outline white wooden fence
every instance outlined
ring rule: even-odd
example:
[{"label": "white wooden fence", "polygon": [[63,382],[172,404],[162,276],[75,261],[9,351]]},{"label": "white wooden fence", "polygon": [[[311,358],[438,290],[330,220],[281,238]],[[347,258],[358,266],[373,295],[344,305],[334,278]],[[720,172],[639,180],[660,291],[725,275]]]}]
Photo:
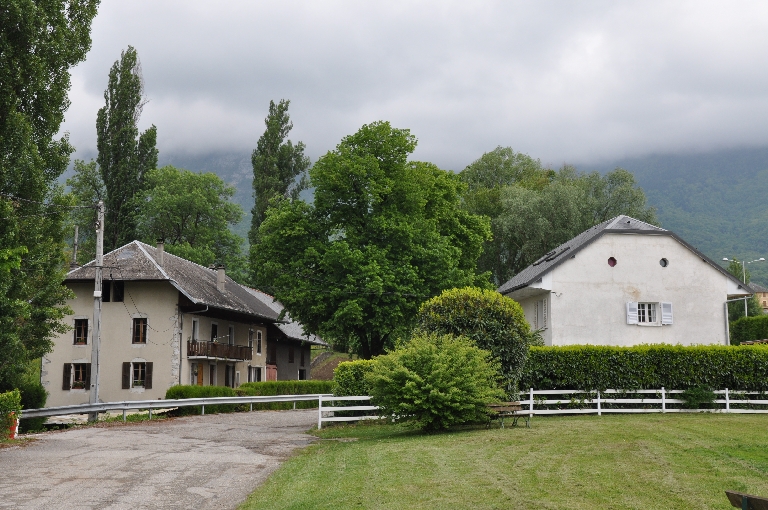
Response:
[{"label": "white wooden fence", "polygon": [[[324,406],[323,402],[352,401],[370,401],[371,396],[327,396],[321,395],[318,400],[319,404],[318,413],[318,429],[322,429],[322,422],[355,421],[373,419],[379,419],[378,414],[374,415],[358,416],[334,416],[335,412],[340,411],[378,411],[378,406],[367,405],[347,406]],[[324,413],[332,415],[330,416],[324,416]]]},{"label": "white wooden fence", "polygon": [[[714,409],[686,409],[676,406],[686,402],[676,397],[684,390],[651,389],[641,390],[622,390],[610,389],[590,393],[583,390],[535,390],[531,388],[527,393],[528,399],[519,402],[528,415],[586,414],[621,413],[651,413],[696,412],[755,413],[768,413],[768,395],[757,392],[736,391],[727,389],[713,391],[719,397],[714,402],[718,407]],[[618,408],[611,407],[605,408],[605,405],[621,404]],[[756,406],[763,406],[763,408],[753,408]]]},{"label": "white wooden fence", "polygon": [[[679,406],[686,402],[678,397],[684,390],[653,389],[637,390],[624,390],[608,389],[603,391],[589,392],[582,390],[535,390],[531,388],[526,394],[527,400],[520,400],[521,410],[518,414],[539,415],[588,414],[619,413],[686,413],[695,412],[744,413],[768,413],[768,395],[757,392],[736,391],[727,389],[713,391],[719,397],[713,402],[719,407],[712,409],[686,409]],[[370,396],[319,396],[318,429],[321,429],[324,422],[354,421],[382,418],[376,414],[361,416],[334,416],[334,412],[343,411],[377,411],[379,407],[370,405],[346,406],[326,406],[323,402],[350,401],[370,401]],[[617,404],[622,407],[609,407]]]}]

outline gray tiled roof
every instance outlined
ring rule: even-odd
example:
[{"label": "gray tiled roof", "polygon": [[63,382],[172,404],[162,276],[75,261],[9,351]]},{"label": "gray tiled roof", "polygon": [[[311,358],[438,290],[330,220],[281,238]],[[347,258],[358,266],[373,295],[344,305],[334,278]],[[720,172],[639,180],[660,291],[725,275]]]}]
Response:
[{"label": "gray tiled roof", "polygon": [[[167,252],[163,253],[163,265],[158,264],[159,253],[157,248],[134,240],[130,243],[104,255],[104,263],[103,278],[130,281],[168,281],[194,303],[234,312],[242,313],[273,321],[278,321],[279,312],[270,307],[232,279],[227,276],[224,292],[217,289],[217,271],[197,264]],[[69,282],[94,280],[96,271],[94,260],[67,273],[65,281]]]},{"label": "gray tiled roof", "polygon": [[[329,345],[317,335],[305,334],[301,324],[291,319],[289,314],[286,310],[283,319],[285,323],[275,325],[289,338],[299,340],[318,345],[326,346]],[[279,314],[283,312],[284,306],[272,296],[256,289],[245,287],[247,291],[255,296]]]},{"label": "gray tiled roof", "polygon": [[621,215],[594,226],[559,246],[532,264],[521,271],[511,279],[498,288],[498,293],[507,294],[533,283],[554,268],[570,258],[576,253],[606,233],[662,234],[671,236],[696,254],[716,269],[750,292],[750,289],[720,266],[673,233],[625,215]]},{"label": "gray tiled roof", "polygon": [[758,284],[752,283],[748,284],[752,290],[756,292],[764,293],[768,293],[768,288],[765,287]]}]

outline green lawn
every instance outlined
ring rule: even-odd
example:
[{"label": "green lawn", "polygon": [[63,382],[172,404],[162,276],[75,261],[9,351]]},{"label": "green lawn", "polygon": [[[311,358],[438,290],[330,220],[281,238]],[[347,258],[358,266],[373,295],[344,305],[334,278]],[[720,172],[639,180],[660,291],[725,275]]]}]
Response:
[{"label": "green lawn", "polygon": [[321,440],[290,459],[244,502],[242,509],[279,508],[409,508],[638,509],[731,509],[723,492],[727,489],[768,496],[768,415],[670,414],[664,415],[634,415],[534,417],[531,428],[476,428],[431,435],[416,434],[400,426],[366,424],[330,427],[317,433]]}]

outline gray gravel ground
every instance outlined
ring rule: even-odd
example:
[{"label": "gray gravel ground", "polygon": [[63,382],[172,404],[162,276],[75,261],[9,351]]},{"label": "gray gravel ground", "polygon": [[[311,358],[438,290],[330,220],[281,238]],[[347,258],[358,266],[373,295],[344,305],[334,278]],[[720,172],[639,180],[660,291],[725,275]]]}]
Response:
[{"label": "gray gravel ground", "polygon": [[304,433],[317,422],[317,410],[267,411],[198,416],[104,427],[91,427],[36,435],[37,440],[25,446],[0,449],[0,508],[29,509],[133,509],[166,508],[193,509],[233,509],[295,450],[312,442],[315,438]]}]

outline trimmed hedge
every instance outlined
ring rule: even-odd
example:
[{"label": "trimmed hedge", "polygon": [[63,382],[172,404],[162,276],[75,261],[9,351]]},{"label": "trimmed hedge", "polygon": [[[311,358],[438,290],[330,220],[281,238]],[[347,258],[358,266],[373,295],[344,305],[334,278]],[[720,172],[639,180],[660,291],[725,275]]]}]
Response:
[{"label": "trimmed hedge", "polygon": [[[337,396],[367,396],[371,395],[369,386],[366,380],[366,375],[372,371],[377,360],[359,360],[343,362],[339,363],[334,372],[334,383],[333,394]],[[359,405],[359,403],[349,404],[352,405]]]},{"label": "trimmed hedge", "polygon": [[[176,385],[169,388],[166,392],[165,399],[182,399],[197,398],[220,397],[232,397],[237,396],[236,392],[232,388],[221,386]],[[233,412],[237,410],[237,405],[233,404],[223,404],[221,405],[206,405],[206,413],[212,414],[217,413]],[[202,406],[189,406],[178,408],[174,414],[180,416],[198,414],[202,414]]]},{"label": "trimmed hedge", "polygon": [[731,345],[738,345],[742,342],[755,340],[768,339],[768,315],[760,315],[756,316],[742,317],[730,324],[730,339]]},{"label": "trimmed hedge", "polygon": [[520,383],[520,389],[576,389],[588,391],[611,389],[658,389],[662,388],[684,390],[697,387],[713,389],[730,389],[746,391],[768,391],[768,345],[738,346],[676,346],[660,344],[630,347],[586,346],[544,347],[531,347]]},{"label": "trimmed hedge", "polygon": [[[306,380],[287,380],[285,381],[274,381],[245,383],[235,390],[238,395],[245,396],[295,395],[329,393],[333,393],[334,381]],[[288,409],[293,409],[294,402],[274,402],[276,403],[254,404],[253,409],[269,409],[273,410]],[[308,409],[317,408],[317,401],[301,401],[296,403],[296,409]]]}]

